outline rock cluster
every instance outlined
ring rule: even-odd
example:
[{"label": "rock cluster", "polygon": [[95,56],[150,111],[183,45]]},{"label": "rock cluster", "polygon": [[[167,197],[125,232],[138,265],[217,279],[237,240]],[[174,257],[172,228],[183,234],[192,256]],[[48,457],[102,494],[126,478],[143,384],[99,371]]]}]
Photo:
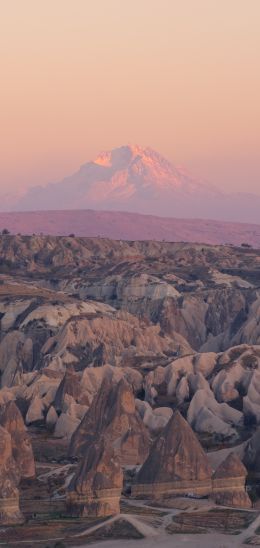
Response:
[{"label": "rock cluster", "polygon": [[167,498],[178,495],[210,496],[216,504],[242,508],[251,508],[251,501],[245,489],[247,471],[236,453],[230,453],[213,474],[207,457],[192,429],[179,412],[175,411],[165,428],[156,439],[152,446],[148,457],[141,468],[132,489],[133,497],[152,498]]},{"label": "rock cluster", "polygon": [[[24,414],[26,426],[33,428],[36,439],[42,433],[48,450],[56,446],[80,460],[77,481],[70,492],[77,496],[98,499],[97,479],[90,479],[89,459],[108,467],[107,453],[96,443],[101,442],[112,449],[111,458],[121,465],[142,465],[134,490],[145,489],[151,497],[166,493],[206,493],[227,504],[247,505],[244,487],[245,473],[236,462],[226,470],[219,469],[212,479],[207,459],[193,431],[202,436],[209,450],[222,445],[226,457],[225,444],[237,443],[241,448],[241,457],[253,481],[259,481],[260,369],[260,298],[258,294],[260,250],[180,243],[111,241],[105,239],[22,237],[0,237],[0,425],[10,437],[12,461],[23,478],[34,477],[33,457],[28,435],[15,402]],[[133,470],[128,470],[129,487],[133,478]],[[187,418],[187,422],[172,410],[177,409]],[[97,513],[107,512],[99,502]],[[89,457],[90,446],[97,457]],[[230,492],[222,489],[224,480]],[[82,486],[85,475],[89,486]],[[220,462],[220,453],[212,463]],[[13,479],[10,485],[17,489]]]}]

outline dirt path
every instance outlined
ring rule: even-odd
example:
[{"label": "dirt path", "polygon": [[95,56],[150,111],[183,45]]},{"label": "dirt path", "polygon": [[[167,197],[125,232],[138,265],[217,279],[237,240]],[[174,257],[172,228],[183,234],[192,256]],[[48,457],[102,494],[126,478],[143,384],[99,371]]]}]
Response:
[{"label": "dirt path", "polygon": [[260,513],[256,518],[246,530],[241,533],[238,537],[240,542],[242,543],[247,539],[252,536],[254,536],[255,532],[258,527],[260,527]]},{"label": "dirt path", "polygon": [[[94,542],[92,548],[155,548],[159,543],[161,548],[228,548],[246,548],[244,543],[249,537],[254,536],[256,528],[260,526],[260,513],[247,529],[242,531],[239,535],[231,535],[220,533],[192,534],[183,534],[173,535],[166,533],[165,528],[171,521],[173,516],[184,510],[173,509],[162,507],[155,510],[167,512],[167,515],[162,517],[162,523],[159,528],[155,528],[142,522],[142,516],[135,517],[133,507],[133,515],[125,514],[121,514],[107,521],[106,524],[112,523],[121,517],[133,525],[145,538],[141,540],[110,540]],[[82,536],[91,533],[105,525],[104,523],[89,529],[77,536]],[[135,506],[149,508],[144,501],[135,502]],[[144,520],[148,516],[143,516]]]},{"label": "dirt path", "polygon": [[109,519],[108,520],[90,528],[74,536],[77,537],[87,536],[98,530],[107,526],[121,519],[125,520],[135,527],[144,537],[150,539],[154,537],[158,537],[158,531],[153,527],[144,523],[134,516],[127,514],[123,514],[121,513]]}]

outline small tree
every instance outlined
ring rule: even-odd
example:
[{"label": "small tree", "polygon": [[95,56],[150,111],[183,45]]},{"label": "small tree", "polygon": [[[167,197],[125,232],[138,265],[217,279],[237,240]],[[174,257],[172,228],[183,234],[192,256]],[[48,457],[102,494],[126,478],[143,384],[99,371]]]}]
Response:
[{"label": "small tree", "polygon": [[2,231],[2,235],[9,235],[10,233],[10,231],[6,228],[5,227]]}]

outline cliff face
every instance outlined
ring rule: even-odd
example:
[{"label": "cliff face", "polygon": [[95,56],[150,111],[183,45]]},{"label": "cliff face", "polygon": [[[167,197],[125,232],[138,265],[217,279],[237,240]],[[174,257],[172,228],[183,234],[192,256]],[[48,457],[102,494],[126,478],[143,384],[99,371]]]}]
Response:
[{"label": "cliff face", "polygon": [[88,446],[80,464],[68,487],[67,498],[67,504],[71,513],[84,516],[107,516],[116,514],[120,512],[119,502],[123,486],[123,474],[120,463],[111,446],[107,445],[107,440],[101,438],[94,441]]},{"label": "cliff face", "polygon": [[211,479],[212,471],[206,455],[191,428],[178,411],[175,411],[172,417],[163,431],[157,438],[152,446],[148,457],[138,474],[136,483],[133,487],[133,496],[149,495],[159,496],[190,493],[199,494],[209,494],[211,487]]}]

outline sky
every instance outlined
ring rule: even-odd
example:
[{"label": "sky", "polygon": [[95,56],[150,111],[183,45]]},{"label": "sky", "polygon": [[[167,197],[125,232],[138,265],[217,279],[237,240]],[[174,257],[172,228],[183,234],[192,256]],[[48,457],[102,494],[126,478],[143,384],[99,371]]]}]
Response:
[{"label": "sky", "polygon": [[156,149],[177,165],[183,166],[197,176],[227,191],[242,191],[260,193],[260,31],[260,0],[0,0],[0,59],[1,75],[0,98],[0,190],[6,192],[58,180],[75,171],[84,163],[94,158],[99,152],[129,143],[136,143]]}]

